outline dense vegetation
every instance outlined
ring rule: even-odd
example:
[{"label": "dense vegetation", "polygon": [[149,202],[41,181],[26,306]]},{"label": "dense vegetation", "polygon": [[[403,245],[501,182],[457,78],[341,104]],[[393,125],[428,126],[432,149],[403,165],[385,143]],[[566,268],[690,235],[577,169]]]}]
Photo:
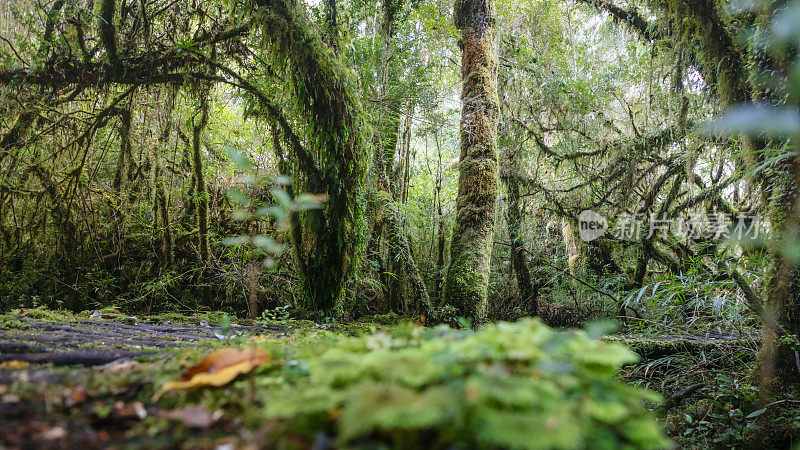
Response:
[{"label": "dense vegetation", "polygon": [[[304,373],[272,367],[255,374],[279,379],[256,404],[284,395],[290,400],[263,413],[308,437],[323,429],[340,445],[572,448],[594,446],[664,447],[641,401],[658,397],[619,382],[620,364],[625,381],[662,392],[667,401],[653,408],[668,435],[682,445],[788,445],[800,436],[800,412],[794,408],[800,376],[800,286],[798,279],[800,140],[800,3],[786,0],[456,0],[303,1],[295,0],[9,0],[0,4],[0,309],[41,308],[78,311],[110,309],[132,315],[218,311],[259,321],[306,319],[319,323],[414,322],[439,329],[398,325],[394,332],[327,343],[304,353]],[[617,343],[600,343],[577,332],[555,332],[547,327],[578,328],[605,318],[621,323],[620,336],[588,335],[623,341],[644,359],[638,366]]]}]

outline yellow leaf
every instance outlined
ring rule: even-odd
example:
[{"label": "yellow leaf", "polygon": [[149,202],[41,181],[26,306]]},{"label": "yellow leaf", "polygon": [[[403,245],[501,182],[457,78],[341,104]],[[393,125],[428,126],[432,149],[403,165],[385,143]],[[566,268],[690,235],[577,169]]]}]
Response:
[{"label": "yellow leaf", "polygon": [[227,384],[234,380],[238,375],[245,374],[266,363],[270,360],[270,355],[258,348],[240,349],[226,348],[212,352],[195,365],[189,368],[182,377],[182,381],[172,381],[165,383],[153,397],[154,402],[164,393],[175,389],[186,389],[204,386],[210,386],[219,387]]},{"label": "yellow leaf", "polygon": [[9,360],[11,361],[7,361],[0,363],[0,368],[23,368],[29,366],[30,364],[29,362],[16,360]]}]

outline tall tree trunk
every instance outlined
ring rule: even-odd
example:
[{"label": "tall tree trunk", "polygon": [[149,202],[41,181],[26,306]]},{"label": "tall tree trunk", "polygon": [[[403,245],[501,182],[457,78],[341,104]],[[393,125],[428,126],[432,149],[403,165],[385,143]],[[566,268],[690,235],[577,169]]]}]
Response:
[{"label": "tall tree trunk", "polygon": [[576,228],[572,222],[568,219],[562,219],[562,234],[567,253],[568,260],[567,261],[570,273],[574,276],[577,275],[582,264],[584,257],[582,249],[576,232]]},{"label": "tall tree trunk", "polygon": [[160,136],[157,147],[153,146],[150,154],[152,199],[153,211],[153,226],[158,242],[157,253],[159,257],[159,263],[162,268],[170,268],[173,263],[173,239],[171,229],[168,199],[164,185],[161,149],[166,148],[172,129],[172,114],[176,92],[175,88],[170,88],[165,113],[167,117]]},{"label": "tall tree trunk", "polygon": [[258,278],[260,274],[260,270],[259,263],[255,262],[252,262],[247,265],[246,271],[247,281],[248,307],[248,318],[253,319],[257,318],[259,306],[258,298],[259,284]]},{"label": "tall tree trunk", "polygon": [[[527,265],[521,231],[523,220],[523,216],[520,203],[519,177],[515,174],[510,174],[505,179],[508,192],[507,226],[511,245],[511,261],[521,298],[528,311],[532,315],[538,315],[538,288],[532,284],[530,272]],[[516,157],[511,161],[517,161]]]},{"label": "tall tree trunk", "polygon": [[336,0],[325,0],[324,4],[327,26],[328,27],[326,38],[327,44],[333,49],[335,53],[339,52],[338,12]]},{"label": "tall tree trunk", "polygon": [[775,391],[800,384],[800,354],[797,349],[800,338],[800,286],[796,256],[786,249],[800,241],[800,215],[798,186],[800,186],[800,157],[795,156],[792,161],[792,166],[773,184],[781,190],[774,196],[769,210],[770,215],[769,219],[773,229],[771,239],[775,244],[771,252],[773,265],[767,285],[767,291],[762,339],[763,343],[759,360],[759,367],[762,384],[762,396],[764,401],[771,401],[770,395]]},{"label": "tall tree trunk", "polygon": [[115,21],[114,16],[116,7],[115,0],[101,0],[98,5],[97,18],[97,23],[101,40],[105,48],[107,59],[112,71],[118,71],[120,62],[117,50],[116,39]]},{"label": "tall tree trunk", "polygon": [[117,263],[120,264],[123,252],[129,212],[128,211],[128,206],[130,198],[130,192],[129,185],[133,167],[132,154],[131,129],[132,113],[130,108],[123,108],[120,113],[120,149],[117,164],[117,170],[113,184],[117,198],[117,216],[115,234],[115,238],[117,242]]},{"label": "tall tree trunk", "polygon": [[402,183],[402,189],[399,195],[400,202],[405,203],[408,198],[408,192],[410,183],[411,165],[414,155],[412,155],[411,146],[411,142],[413,122],[413,115],[415,107],[413,102],[409,102],[408,109],[407,109],[402,140],[402,145],[404,156],[403,162]]},{"label": "tall tree trunk", "polygon": [[460,127],[461,152],[460,156],[456,219],[451,248],[451,259],[446,278],[444,296],[446,303],[455,307],[460,314],[473,320],[474,324],[484,322],[486,317],[490,262],[495,224],[495,208],[498,192],[497,134],[498,118],[497,70],[496,13],[493,0],[462,0],[455,5],[456,25],[462,32],[462,117]]},{"label": "tall tree trunk", "polygon": [[204,171],[201,150],[201,142],[202,134],[208,121],[209,110],[208,97],[208,92],[201,93],[199,117],[194,120],[192,134],[192,157],[195,185],[195,196],[197,219],[200,260],[203,264],[207,262],[210,254],[209,246],[208,225],[208,196],[204,176]]},{"label": "tall tree trunk", "polygon": [[[366,156],[362,132],[359,106],[351,94],[343,66],[325,47],[319,36],[309,25],[304,12],[297,2],[283,0],[255,0],[266,13],[260,17],[266,36],[274,41],[277,54],[286,60],[298,93],[298,119],[305,119],[315,131],[306,144],[317,158],[301,158],[299,152],[306,155],[310,154],[291,133],[291,128],[278,109],[267,107],[268,115],[280,116],[283,136],[298,161],[301,173],[294,174],[301,188],[309,192],[329,195],[322,209],[305,213],[302,227],[314,238],[306,260],[307,270],[301,277],[307,306],[333,314],[342,303],[347,283],[353,278],[360,262],[363,245],[362,231],[364,204],[363,200]],[[263,98],[266,107],[270,99]]]},{"label": "tall tree trunk", "polygon": [[435,277],[435,295],[437,304],[441,304],[442,300],[442,282],[444,275],[446,236],[441,192],[442,192],[443,171],[442,162],[442,155],[437,133],[434,130],[434,138],[437,149],[437,170],[435,184],[435,198],[437,210],[437,259]]},{"label": "tall tree trunk", "polygon": [[[381,73],[380,93],[384,103],[380,111],[374,161],[375,181],[378,193],[376,223],[370,241],[371,245],[378,247],[381,234],[385,233],[389,249],[389,256],[386,260],[387,270],[396,272],[398,276],[386,278],[385,282],[391,310],[408,314],[412,310],[417,313],[427,314],[431,307],[430,296],[414,259],[410,243],[402,226],[396,202],[403,202],[403,184],[392,183],[388,175],[394,163],[394,158],[399,138],[401,117],[404,101],[398,88],[400,84],[396,73],[389,66],[395,47],[394,40],[395,18],[402,5],[402,0],[383,0],[382,7],[381,37],[384,44],[384,51],[380,69]],[[410,134],[410,113],[406,120],[401,151],[401,163],[404,159],[406,134]],[[410,286],[410,290],[414,292],[414,300],[412,305],[408,304],[402,296],[406,291],[406,281]],[[414,110],[414,101],[408,101],[408,110]],[[382,257],[375,251],[379,264],[383,265]]]},{"label": "tall tree trunk", "polygon": [[[386,203],[384,206],[384,217],[387,228],[387,237],[389,241],[390,248],[393,248],[396,253],[399,264],[408,278],[410,284],[415,293],[414,302],[411,306],[404,302],[400,302],[404,313],[412,312],[424,314],[428,314],[432,305],[427,289],[417,266],[414,260],[410,243],[404,233],[404,231],[398,218],[399,213],[393,203]],[[399,286],[396,286],[392,293],[397,295]]]}]

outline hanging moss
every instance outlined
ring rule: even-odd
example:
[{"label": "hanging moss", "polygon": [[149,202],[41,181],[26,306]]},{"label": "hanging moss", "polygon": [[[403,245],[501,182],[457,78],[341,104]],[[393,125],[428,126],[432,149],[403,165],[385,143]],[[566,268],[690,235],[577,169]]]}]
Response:
[{"label": "hanging moss", "polygon": [[[310,248],[295,250],[306,255],[307,267],[301,276],[309,308],[331,312],[342,302],[346,281],[351,278],[360,261],[363,245],[363,192],[365,169],[368,159],[361,131],[359,106],[349,90],[347,69],[304,17],[297,4],[280,0],[258,0],[263,36],[275,59],[285,63],[292,76],[296,102],[308,126],[307,142],[318,158],[310,168],[306,163],[305,172],[294,174],[299,187],[308,192],[328,195],[328,199],[321,212],[306,214],[302,222],[303,232],[309,235]],[[289,147],[297,148],[293,141]]]},{"label": "hanging moss", "polygon": [[114,21],[115,5],[115,0],[102,0],[98,3],[97,14],[97,21],[100,37],[106,51],[108,61],[112,71],[117,71],[120,64],[117,48],[116,39],[116,33]]}]

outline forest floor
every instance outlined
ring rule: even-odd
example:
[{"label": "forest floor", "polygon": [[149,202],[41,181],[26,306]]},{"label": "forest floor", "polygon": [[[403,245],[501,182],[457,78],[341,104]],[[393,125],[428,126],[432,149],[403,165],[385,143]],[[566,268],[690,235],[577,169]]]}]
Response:
[{"label": "forest floor", "polygon": [[[270,422],[254,427],[247,417],[257,399],[236,399],[242,393],[228,393],[225,386],[205,391],[194,404],[185,404],[187,396],[172,396],[165,402],[156,401],[162,387],[216,348],[246,347],[248,343],[270,341],[290,343],[311,339],[318,333],[358,334],[379,331],[389,326],[376,324],[324,325],[306,321],[237,321],[220,314],[185,315],[175,314],[144,318],[128,316],[115,311],[97,311],[73,314],[36,309],[14,311],[0,317],[0,422],[7,431],[0,434],[0,448],[148,447],[237,448],[260,447],[260,436],[270,432]],[[623,377],[630,382],[662,393],[667,401],[654,409],[671,438],[682,447],[705,446],[725,447],[748,441],[764,427],[758,422],[776,417],[795,427],[800,417],[791,398],[762,411],[757,408],[757,384],[747,379],[757,348],[757,336],[710,334],[700,335],[642,337],[633,335],[609,337],[632,347],[643,359],[640,363],[624,367]],[[230,395],[232,400],[221,403],[216,395]],[[224,406],[223,410],[207,408],[203,404]]]},{"label": "forest floor", "polygon": [[[244,346],[250,340],[292,339],[319,330],[351,334],[373,330],[375,325],[323,325],[305,321],[293,321],[289,324],[242,322],[220,314],[183,315],[174,314],[142,318],[111,312],[96,311],[74,314],[37,309],[32,311],[21,310],[0,316],[0,422],[4,431],[0,434],[0,448],[24,448],[171,447],[188,443],[188,447],[223,448],[242,448],[241,442],[254,442],[253,436],[231,421],[221,424],[222,412],[209,410],[199,405],[162,409],[152,400],[154,392],[196,360],[218,348]],[[226,440],[223,436],[236,436]]]}]

